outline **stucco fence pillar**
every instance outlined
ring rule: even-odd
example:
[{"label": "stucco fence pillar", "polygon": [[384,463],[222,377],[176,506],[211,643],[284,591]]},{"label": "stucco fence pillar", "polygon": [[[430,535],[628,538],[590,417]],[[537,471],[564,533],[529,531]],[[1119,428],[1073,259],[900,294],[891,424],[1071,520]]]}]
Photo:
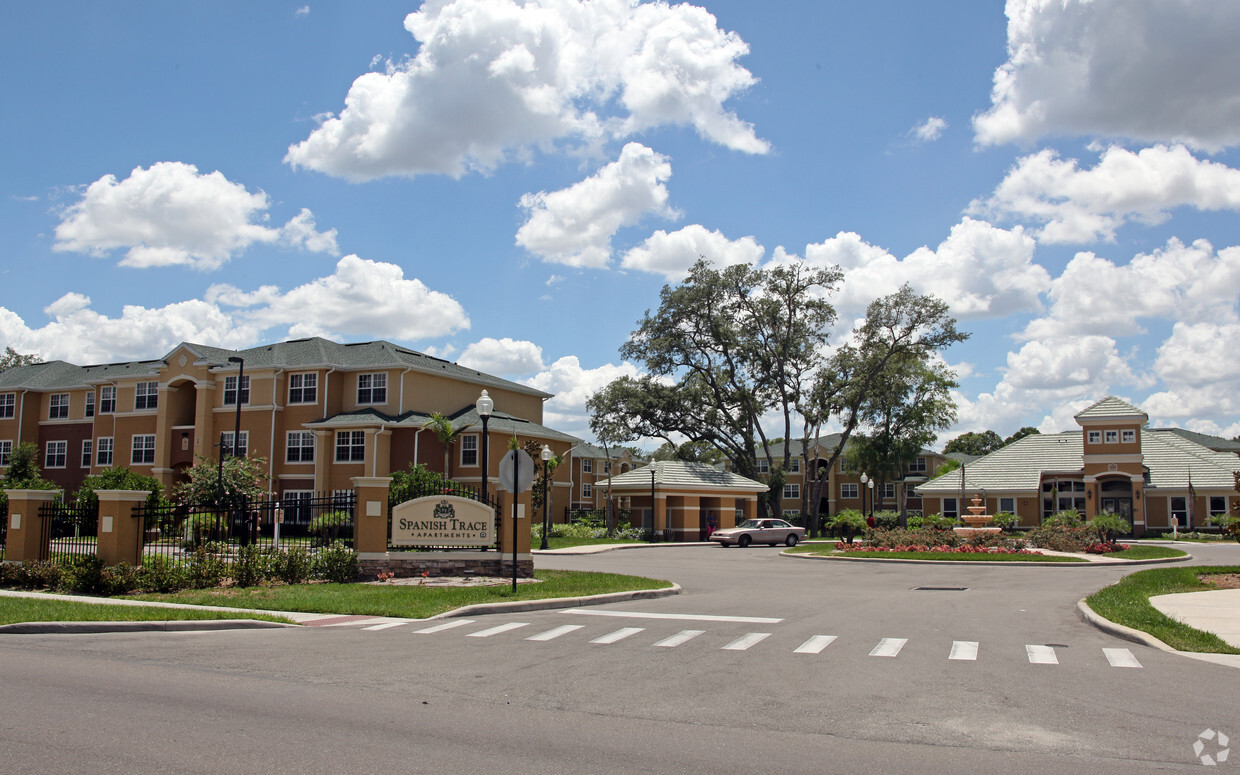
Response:
[{"label": "stucco fence pillar", "polygon": [[134,510],[139,509],[149,495],[150,491],[96,490],[99,502],[97,538],[97,555],[108,566],[124,563],[135,566],[141,565],[142,556],[144,520],[135,517]]},{"label": "stucco fence pillar", "polygon": [[42,518],[39,514],[40,507],[55,501],[60,495],[60,490],[29,490],[13,489],[5,491],[8,501],[8,524],[5,557],[5,562],[19,562],[36,561],[46,554],[48,548],[43,541]]}]

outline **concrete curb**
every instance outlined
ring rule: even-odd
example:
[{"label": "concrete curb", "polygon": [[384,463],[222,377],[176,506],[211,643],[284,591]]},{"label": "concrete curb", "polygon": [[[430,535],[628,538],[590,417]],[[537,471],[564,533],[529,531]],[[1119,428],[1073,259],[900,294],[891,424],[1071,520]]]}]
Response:
[{"label": "concrete curb", "polygon": [[715,542],[662,542],[658,543],[612,544],[601,544],[567,548],[543,550],[539,549],[531,550],[531,554],[545,556],[567,556],[596,554],[610,551],[630,549],[674,548],[718,546]]},{"label": "concrete curb", "polygon": [[553,598],[538,600],[478,604],[448,611],[421,621],[428,621],[437,619],[500,613],[514,613],[570,607],[579,607],[675,596],[683,591],[679,584],[674,584],[670,587],[652,590],[640,590],[570,598]]},{"label": "concrete curb", "polygon": [[1215,664],[1240,669],[1240,655],[1234,655],[1199,652],[1190,652],[1177,650],[1148,633],[1128,627],[1105,618],[1093,611],[1088,605],[1084,597],[1077,604],[1078,612],[1084,621],[1102,631],[1120,638],[1169,653]]},{"label": "concrete curb", "polygon": [[27,622],[0,626],[0,634],[24,635],[31,634],[92,634],[138,632],[175,632],[283,628],[293,627],[297,625],[249,619],[230,620],[176,620],[129,622]]},{"label": "concrete curb", "polygon": [[1037,568],[1056,567],[1118,567],[1177,562],[1182,562],[1193,559],[1192,555],[1187,553],[1182,557],[1144,559],[1140,560],[1087,561],[1081,562],[1025,562],[938,560],[892,558],[830,556],[810,555],[783,551],[780,556],[796,559],[823,560],[842,562],[877,563],[925,564],[944,566],[948,565],[1002,567],[1033,567]]}]

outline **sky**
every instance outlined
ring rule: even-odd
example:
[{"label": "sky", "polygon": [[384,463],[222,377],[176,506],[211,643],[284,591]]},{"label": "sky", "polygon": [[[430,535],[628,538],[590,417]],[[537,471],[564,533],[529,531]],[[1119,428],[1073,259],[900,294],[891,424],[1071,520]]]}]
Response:
[{"label": "sky", "polygon": [[845,281],[830,297],[841,319],[831,341],[843,342],[869,302],[906,284],[945,300],[971,339],[942,353],[958,376],[958,421],[937,443],[966,431],[1071,430],[1074,413],[1110,394],[1144,408],[1153,423],[1234,437],[1240,429],[1240,5],[1232,0],[957,0],[631,2],[627,0],[480,0],[178,3],[99,0],[0,4],[0,346],[81,364],[159,358],[183,340],[234,349],[316,334],[343,342],[385,339],[556,394],[545,406],[546,425],[589,439],[586,398],[614,378],[642,373],[617,352],[666,284],[679,282],[699,255],[715,263],[839,265]]}]

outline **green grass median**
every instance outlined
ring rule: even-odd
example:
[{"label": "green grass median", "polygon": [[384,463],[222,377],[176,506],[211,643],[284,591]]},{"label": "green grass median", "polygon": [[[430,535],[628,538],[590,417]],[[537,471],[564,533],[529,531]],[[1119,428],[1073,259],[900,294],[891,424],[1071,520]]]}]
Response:
[{"label": "green grass median", "polygon": [[1240,573],[1240,566],[1181,566],[1148,570],[1134,573],[1088,597],[1085,602],[1097,614],[1113,622],[1148,633],[1177,650],[1210,653],[1240,654],[1240,649],[1233,647],[1214,634],[1195,629],[1170,618],[1152,606],[1149,601],[1151,597],[1166,594],[1215,590],[1219,588],[1202,582],[1199,575]]},{"label": "green grass median", "polygon": [[121,606],[103,603],[90,603],[42,598],[0,597],[0,625],[34,622],[85,622],[213,620],[246,618],[277,622],[291,623],[289,619],[265,614],[253,614],[242,612],[224,612],[156,607]]}]

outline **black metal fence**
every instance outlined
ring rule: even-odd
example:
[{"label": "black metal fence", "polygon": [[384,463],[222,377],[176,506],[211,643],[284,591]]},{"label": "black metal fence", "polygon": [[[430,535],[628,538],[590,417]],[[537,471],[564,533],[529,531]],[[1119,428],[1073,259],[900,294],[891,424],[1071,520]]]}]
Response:
[{"label": "black metal fence", "polygon": [[42,530],[40,560],[49,560],[55,562],[65,562],[77,556],[93,556],[97,554],[98,503],[85,506],[51,501],[38,507]]},{"label": "black metal fence", "polygon": [[225,550],[252,545],[265,549],[327,546],[339,540],[352,547],[356,495],[352,490],[283,500],[272,498],[243,498],[200,504],[171,504],[153,508],[144,506],[135,512],[135,517],[143,520],[143,528],[140,532],[144,556],[180,557],[208,543]]},{"label": "black metal fence", "polygon": [[[391,537],[391,512],[393,508],[403,502],[425,497],[452,496],[470,499],[486,503],[498,514],[498,501],[489,496],[484,500],[479,490],[454,481],[447,481],[438,486],[416,487],[402,490],[389,498],[389,512],[387,530],[387,535]],[[461,550],[473,551],[493,549],[498,550],[500,542],[498,517],[495,523],[496,529],[492,531],[491,543],[486,546],[444,546],[430,545],[413,547],[409,546],[388,546],[390,551],[420,551],[424,550],[441,551]]]}]

